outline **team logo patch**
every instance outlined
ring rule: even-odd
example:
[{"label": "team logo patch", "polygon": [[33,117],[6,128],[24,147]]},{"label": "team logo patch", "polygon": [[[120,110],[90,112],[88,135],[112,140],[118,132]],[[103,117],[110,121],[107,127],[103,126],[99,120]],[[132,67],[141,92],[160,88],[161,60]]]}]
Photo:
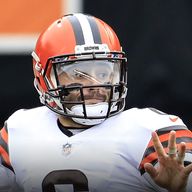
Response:
[{"label": "team logo patch", "polygon": [[67,156],[68,155],[70,154],[72,149],[72,145],[68,143],[64,144],[62,147],[62,151],[63,155]]}]

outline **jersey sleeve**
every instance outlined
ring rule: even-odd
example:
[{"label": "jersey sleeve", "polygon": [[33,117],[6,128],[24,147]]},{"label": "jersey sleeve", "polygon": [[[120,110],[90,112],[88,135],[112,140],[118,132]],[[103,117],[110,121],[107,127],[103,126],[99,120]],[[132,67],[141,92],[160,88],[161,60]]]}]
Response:
[{"label": "jersey sleeve", "polygon": [[6,122],[4,126],[0,131],[0,156],[1,164],[9,169],[14,172],[13,167],[12,168],[9,155],[8,140],[8,132],[7,125]]},{"label": "jersey sleeve", "polygon": [[[184,126],[178,125],[179,126],[175,126],[164,128],[163,128],[156,130],[157,133],[162,144],[162,145],[167,153],[168,151],[168,144],[169,134],[171,130],[175,130],[176,132],[176,141],[177,145],[182,142],[185,142],[186,144],[186,153],[184,161],[184,165],[187,165],[191,163],[192,161],[192,132]],[[139,167],[139,170],[142,176],[145,172],[144,165],[146,163],[150,163],[154,166],[157,164],[158,160],[157,153],[156,153],[154,148],[152,139],[151,139],[143,155],[142,160]]]},{"label": "jersey sleeve", "polygon": [[18,183],[17,185],[15,174],[10,162],[9,154],[8,149],[8,131],[6,123],[5,123],[4,127],[0,130],[0,191],[5,192],[23,192],[23,189],[19,187]]}]

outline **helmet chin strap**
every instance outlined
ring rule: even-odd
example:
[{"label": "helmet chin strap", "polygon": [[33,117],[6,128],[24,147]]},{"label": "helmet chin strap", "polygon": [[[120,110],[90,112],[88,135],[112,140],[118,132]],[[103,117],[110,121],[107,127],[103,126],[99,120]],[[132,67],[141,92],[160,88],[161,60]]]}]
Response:
[{"label": "helmet chin strap", "polygon": [[[106,116],[108,109],[108,104],[107,102],[103,102],[101,103],[89,105],[86,105],[86,110],[87,116],[92,116],[99,117]],[[88,119],[76,118],[72,118],[73,121],[79,124],[86,125],[94,125],[102,123],[105,119],[106,118],[96,119]],[[77,115],[84,116],[83,111],[83,106],[81,105],[75,105],[69,110],[67,111],[71,114]]]}]

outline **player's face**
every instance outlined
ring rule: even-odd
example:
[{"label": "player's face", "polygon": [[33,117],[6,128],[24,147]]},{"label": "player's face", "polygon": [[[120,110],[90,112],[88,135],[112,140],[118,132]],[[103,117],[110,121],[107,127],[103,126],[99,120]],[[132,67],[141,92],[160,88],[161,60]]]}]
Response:
[{"label": "player's face", "polygon": [[[90,88],[84,88],[82,89],[85,101],[85,104],[94,104],[102,102],[108,101],[109,96],[110,92],[109,89],[101,87],[94,87]],[[84,77],[85,76],[78,76],[72,79],[64,72],[63,73],[59,75],[60,82],[61,84],[67,86],[65,87],[74,86],[83,86],[98,85],[98,82]],[[74,89],[68,92],[70,93],[65,98],[66,101],[81,101],[82,99],[80,91],[80,89]]]},{"label": "player's face", "polygon": [[[98,87],[84,88],[82,90],[84,96],[85,102],[85,104],[94,104],[102,102],[107,102],[110,96],[110,91],[109,87],[100,87],[100,85],[104,85],[113,84],[119,82],[119,67],[118,63],[114,63],[106,61],[84,61],[76,64],[75,63],[67,66],[59,66],[61,67],[57,69],[59,75],[58,76],[59,84],[66,87],[81,86],[79,87],[86,86],[93,86],[91,85],[97,86],[98,84]],[[81,93],[80,89],[73,89],[71,90],[70,90],[68,95],[65,97],[65,101],[81,101],[82,99]]]}]

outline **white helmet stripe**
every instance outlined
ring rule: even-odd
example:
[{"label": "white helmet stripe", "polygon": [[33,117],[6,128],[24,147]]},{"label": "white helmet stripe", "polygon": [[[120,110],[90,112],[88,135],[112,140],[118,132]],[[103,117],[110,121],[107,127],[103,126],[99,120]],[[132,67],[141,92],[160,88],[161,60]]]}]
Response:
[{"label": "white helmet stripe", "polygon": [[91,27],[88,20],[86,16],[82,14],[75,14],[75,15],[77,18],[81,26],[83,33],[85,44],[88,45],[94,44],[94,40],[93,35],[91,28]]}]

